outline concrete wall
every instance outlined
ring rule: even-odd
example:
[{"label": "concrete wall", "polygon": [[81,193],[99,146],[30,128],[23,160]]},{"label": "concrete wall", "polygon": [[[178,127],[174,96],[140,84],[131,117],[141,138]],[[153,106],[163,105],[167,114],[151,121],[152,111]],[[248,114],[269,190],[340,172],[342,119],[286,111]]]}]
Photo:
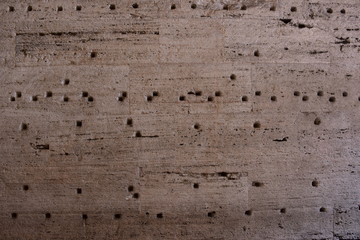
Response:
[{"label": "concrete wall", "polygon": [[0,234],[0,240],[77,239],[243,239],[304,240],[312,239],[341,240],[360,239],[360,61],[359,0],[353,0],[222,0],[182,0],[44,1],[36,0],[28,1],[2,0],[0,4]]}]

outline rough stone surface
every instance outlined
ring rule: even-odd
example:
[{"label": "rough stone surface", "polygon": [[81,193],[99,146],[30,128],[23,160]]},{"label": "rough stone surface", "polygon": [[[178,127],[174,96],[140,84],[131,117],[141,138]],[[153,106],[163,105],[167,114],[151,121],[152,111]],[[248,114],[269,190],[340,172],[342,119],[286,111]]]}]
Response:
[{"label": "rough stone surface", "polygon": [[0,4],[0,165],[0,240],[77,239],[194,239],[350,240],[360,239],[360,59],[359,0],[200,0],[190,1],[184,0],[88,1],[84,0],[30,1],[2,0]]}]

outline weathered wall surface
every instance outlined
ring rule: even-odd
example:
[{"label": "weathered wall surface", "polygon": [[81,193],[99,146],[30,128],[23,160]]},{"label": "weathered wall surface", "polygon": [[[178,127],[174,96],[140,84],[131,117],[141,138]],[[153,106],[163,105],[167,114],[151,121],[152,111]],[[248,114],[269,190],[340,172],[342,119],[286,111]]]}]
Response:
[{"label": "weathered wall surface", "polygon": [[360,85],[359,24],[360,4],[358,0],[301,0],[187,1],[183,0],[89,1],[17,1],[5,0],[0,2],[0,164],[0,240],[65,239],[258,239],[291,240],[314,239],[341,240],[360,239]]}]

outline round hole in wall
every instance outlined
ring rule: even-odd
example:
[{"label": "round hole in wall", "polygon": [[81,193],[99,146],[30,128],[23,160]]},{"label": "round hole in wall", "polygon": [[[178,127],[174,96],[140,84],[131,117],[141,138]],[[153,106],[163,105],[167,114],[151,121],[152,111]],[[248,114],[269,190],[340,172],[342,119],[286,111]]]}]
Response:
[{"label": "round hole in wall", "polygon": [[213,97],[212,96],[208,96],[208,99],[206,99],[210,102],[214,101],[213,100]]},{"label": "round hole in wall", "polygon": [[46,99],[47,98],[52,97],[52,95],[53,95],[51,91],[46,91],[45,94]]},{"label": "round hole in wall", "polygon": [[318,91],[317,94],[317,96],[323,96],[324,95],[323,91]]},{"label": "round hole in wall", "polygon": [[28,125],[25,123],[21,123],[19,128],[20,128],[21,131],[27,130],[28,129]]},{"label": "round hole in wall", "polygon": [[292,12],[296,12],[297,10],[297,8],[295,7],[291,7],[290,10]]},{"label": "round hole in wall", "polygon": [[28,13],[29,12],[33,10],[32,6],[28,6],[27,9]]},{"label": "round hole in wall", "polygon": [[257,96],[261,96],[261,91],[256,91],[255,94]]},{"label": "round hole in wall", "polygon": [[249,216],[252,215],[252,210],[247,210],[246,212],[245,210],[245,215]]},{"label": "round hole in wall", "polygon": [[275,96],[271,96],[270,100],[274,102],[277,101],[277,97]]},{"label": "round hole in wall", "polygon": [[130,185],[129,187],[128,185],[128,191],[130,192],[134,191],[134,186]]},{"label": "round hole in wall", "polygon": [[208,212],[208,217],[215,217],[216,212],[214,211],[210,211],[212,212]]},{"label": "round hole in wall", "polygon": [[132,7],[135,8],[135,9],[139,7],[140,6],[136,3],[132,4]]},{"label": "round hole in wall", "polygon": [[340,13],[345,14],[346,12],[346,10],[345,9],[341,9],[340,12]]},{"label": "round hole in wall", "polygon": [[84,97],[88,97],[88,92],[86,91],[82,91],[81,96]]},{"label": "round hole in wall", "polygon": [[220,97],[222,95],[220,91],[215,91],[215,95],[216,97]]},{"label": "round hole in wall", "polygon": [[248,8],[244,5],[242,5],[240,9],[241,10],[246,10]]},{"label": "round hole in wall", "polygon": [[193,125],[194,130],[195,129],[200,129],[200,124],[196,123]]},{"label": "round hole in wall", "polygon": [[82,121],[81,120],[77,120],[76,122],[76,126],[79,127],[83,126],[82,125]]},{"label": "round hole in wall", "polygon": [[320,125],[321,123],[321,119],[317,117],[316,119],[315,117],[314,124],[316,125]]},{"label": "round hole in wall", "polygon": [[192,9],[196,9],[197,7],[198,6],[194,3],[190,5],[192,6],[191,7]]},{"label": "round hole in wall", "polygon": [[140,196],[140,194],[138,193],[134,193],[133,196],[133,198],[138,199]]},{"label": "round hole in wall", "polygon": [[63,85],[69,85],[70,81],[69,79],[64,79],[62,82]]},{"label": "round hole in wall", "polygon": [[23,185],[23,189],[24,191],[28,191],[29,190],[29,186],[27,185]]},{"label": "round hole in wall", "polygon": [[260,128],[261,126],[260,122],[255,122],[253,125],[254,128]]},{"label": "round hole in wall", "polygon": [[246,96],[242,96],[242,100],[243,102],[247,102],[248,101],[248,97]]},{"label": "round hole in wall", "polygon": [[18,215],[17,213],[11,213],[11,217],[14,219],[16,219]]},{"label": "round hole in wall", "polygon": [[333,12],[334,11],[330,8],[328,8],[327,11],[327,13],[332,14]]},{"label": "round hole in wall", "polygon": [[194,183],[193,186],[193,188],[198,189],[199,187],[199,183]]},{"label": "round hole in wall", "polygon": [[97,53],[93,51],[93,52],[90,53],[90,56],[91,58],[95,58],[97,55]]},{"label": "round hole in wall", "polygon": [[322,207],[318,210],[321,212],[326,212],[326,208],[324,207]]},{"label": "round hole in wall", "polygon": [[231,80],[236,80],[236,75],[235,74],[231,74],[230,77]]},{"label": "round hole in wall", "polygon": [[342,94],[343,97],[347,97],[348,95],[348,94],[345,90]]},{"label": "round hole in wall", "polygon": [[82,219],[86,220],[87,218],[88,220],[88,215],[86,214],[82,214]]},{"label": "round hole in wall", "polygon": [[57,10],[58,12],[63,11],[63,7],[62,6],[58,6]]},{"label": "round hole in wall", "polygon": [[185,101],[185,96],[180,96],[179,99],[179,101]]},{"label": "round hole in wall", "polygon": [[121,218],[121,214],[120,213],[116,213],[115,215],[114,213],[114,219],[120,219]]},{"label": "round hole in wall", "polygon": [[163,213],[160,213],[156,214],[156,217],[160,219],[163,218]]},{"label": "round hole in wall", "polygon": [[319,186],[319,182],[317,180],[313,180],[312,183],[313,188],[314,187],[318,187]]},{"label": "round hole in wall", "polygon": [[280,211],[280,213],[286,213],[286,208],[281,208]]},{"label": "round hole in wall", "polygon": [[275,6],[271,6],[270,9],[270,11],[275,11],[276,9],[276,7]]},{"label": "round hole in wall", "polygon": [[257,181],[253,181],[255,182],[252,182],[252,186],[259,187],[263,186],[261,185],[263,184]]},{"label": "round hole in wall", "polygon": [[174,4],[171,5],[171,10],[172,10],[176,9],[176,5]]},{"label": "round hole in wall", "polygon": [[305,95],[305,96],[302,97],[302,101],[308,101],[309,99],[309,97]]},{"label": "round hole in wall", "polygon": [[333,96],[332,95],[329,99],[329,102],[333,102],[332,103],[336,101],[336,98]]},{"label": "round hole in wall", "polygon": [[76,5],[76,11],[81,11],[82,10],[82,6],[78,5],[77,7]]},{"label": "round hole in wall", "polygon": [[51,219],[51,214],[50,213],[46,213],[45,216],[45,218],[49,219],[50,217]]},{"label": "round hole in wall", "polygon": [[116,8],[115,4],[110,4],[109,7],[110,10],[115,10]]}]

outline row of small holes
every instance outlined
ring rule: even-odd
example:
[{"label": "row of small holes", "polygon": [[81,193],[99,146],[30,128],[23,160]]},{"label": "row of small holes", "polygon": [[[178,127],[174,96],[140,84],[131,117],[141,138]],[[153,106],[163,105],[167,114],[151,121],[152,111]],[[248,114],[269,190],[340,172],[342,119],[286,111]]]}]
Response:
[{"label": "row of small holes", "polygon": [[[81,97],[87,97],[87,101],[89,102],[93,102],[94,100],[95,99],[91,96],[88,96],[88,93],[86,92],[82,92],[81,95]],[[46,97],[44,98],[49,98],[53,96],[53,93],[50,91],[46,91],[44,95]],[[64,102],[68,102],[70,100],[68,96],[65,95],[61,97],[61,100]],[[38,101],[38,96],[36,95],[30,97],[30,100],[34,102]],[[13,96],[11,96],[10,99],[11,102],[15,101],[17,99]]]},{"label": "row of small holes", "polygon": [[[242,96],[241,99],[243,102],[247,102],[249,100],[247,96]],[[302,97],[302,101],[304,101],[304,102],[309,100],[309,96],[305,95]],[[179,98],[179,101],[185,101],[186,99],[187,98],[183,95],[182,94]],[[336,98],[334,96],[330,96],[332,97],[329,97],[329,102],[335,102]],[[272,96],[271,95],[270,100],[274,102],[277,101],[277,97],[276,96]],[[261,91],[256,91],[255,94],[255,96],[261,96]],[[209,102],[213,101],[215,99],[211,96],[209,96],[208,99]],[[220,94],[222,93],[216,91],[215,96],[221,96]],[[295,91],[294,96],[300,96],[300,93],[296,92]],[[345,91],[343,94],[343,97],[347,97],[348,95]],[[197,96],[201,96],[201,93],[197,95]],[[360,97],[358,99],[360,102]],[[317,95],[320,96],[324,96],[322,95]]]},{"label": "row of small holes", "polygon": [[[260,182],[256,181],[253,181],[252,184],[252,186],[257,187],[262,187],[264,184]],[[316,187],[318,187],[320,184],[318,180],[314,180],[311,182],[311,186]]]},{"label": "row of small holes", "polygon": [[[258,187],[262,187],[264,184],[260,182],[256,181],[253,181],[252,184],[252,186]],[[311,184],[314,187],[318,187],[320,183],[316,180],[313,180]],[[134,186],[130,185],[129,184],[128,189],[127,187],[128,192],[133,192],[135,190]],[[193,186],[193,188],[198,189],[200,186],[200,184],[198,183],[194,183]],[[29,189],[29,185],[23,185],[23,189],[24,191],[28,191]],[[81,188],[77,188],[77,194],[82,194],[82,190]],[[139,193],[133,193],[138,197],[134,197],[137,198],[139,197]],[[225,176],[227,176],[226,173]]]},{"label": "row of small holes", "polygon": [[[252,184],[252,186],[259,187],[263,186],[263,184],[259,182],[255,181]],[[317,180],[313,180],[311,185],[314,187],[318,187],[319,186],[319,182]],[[215,217],[216,212],[214,211],[208,212],[208,217]],[[245,210],[245,215],[250,216],[252,215],[252,210],[247,210],[246,212]],[[114,214],[114,219],[119,219],[121,218],[121,214]],[[134,187],[130,185],[129,187],[128,185],[128,191],[131,192],[134,190]],[[159,213],[155,216],[158,218],[163,218],[163,214],[161,213]],[[198,183],[194,183],[193,186],[196,189],[200,188]],[[322,207],[318,210],[321,212],[326,212],[326,208]],[[286,213],[286,208],[281,208],[280,211],[280,213]],[[28,185],[24,185],[23,188],[26,192],[29,188],[29,186]],[[45,216],[46,218],[50,218],[51,216],[51,214],[50,213],[46,213]],[[12,213],[12,218],[17,218],[17,213]],[[77,190],[78,195],[82,193],[82,191],[79,187]],[[82,218],[86,220],[88,217],[85,213],[84,215],[83,213]],[[134,193],[134,198],[138,198],[138,193]],[[146,213],[147,215],[149,214],[147,213]]]},{"label": "row of small holes", "polygon": [[[97,52],[93,51],[91,52],[90,53],[90,57],[92,58],[96,58],[97,56]],[[255,50],[253,54],[255,57],[260,57],[260,53],[259,50]]]},{"label": "row of small holes", "polygon": [[[63,102],[67,102],[70,100],[68,96],[65,95],[61,97]],[[117,100],[123,102],[126,97],[123,95],[117,96]],[[52,97],[52,92],[48,90],[45,94],[46,99],[47,98]],[[31,101],[35,101],[34,102],[38,101],[38,96],[35,95],[30,97]],[[150,103],[153,99],[153,96],[146,96],[146,100]],[[331,96],[330,98],[329,96],[329,102],[335,102],[336,100],[335,96]],[[246,96],[242,96],[241,99],[244,103],[248,101],[248,97]],[[278,100],[276,96],[272,96],[271,95],[270,100],[274,102]],[[186,97],[182,95],[179,97],[179,101],[185,101]],[[304,101],[308,101],[309,97],[306,95],[302,97],[303,102]],[[209,102],[213,101],[214,98],[212,96],[208,96],[208,100]],[[89,96],[87,100],[90,102],[93,102],[93,97]],[[257,96],[260,96],[262,92],[258,91],[254,94]],[[11,95],[10,100],[10,101],[14,101],[17,99]],[[216,92],[215,96],[221,96],[220,92]],[[196,95],[201,97],[201,94]],[[348,95],[343,95],[344,98]],[[360,97],[358,99],[360,102]],[[300,95],[296,95],[294,96],[298,96]]]},{"label": "row of small holes", "polygon": [[[263,183],[257,181],[253,181],[255,182],[252,182],[252,186],[259,187],[263,186]],[[311,184],[314,188],[319,186],[319,182],[317,180],[313,180]],[[216,211],[212,211],[207,213],[208,217],[215,217]],[[131,185],[127,187],[129,192],[133,192],[135,187]],[[246,212],[245,210],[245,215],[250,216],[252,215],[252,210],[247,210]],[[116,213],[118,214],[114,214],[114,219],[119,219],[121,218],[121,214]],[[29,190],[29,186],[24,184],[23,188],[24,192]],[[198,189],[199,187],[199,183],[194,183],[192,188]],[[159,213],[155,215],[158,218],[163,218],[163,213]],[[326,208],[322,207],[318,210],[321,212],[326,212]],[[83,193],[81,188],[77,188],[77,193],[79,194]],[[281,207],[280,212],[281,213],[286,213],[286,209]],[[87,214],[82,214],[82,218],[86,220],[88,218]],[[132,197],[137,198],[139,197],[139,193],[134,193]],[[51,217],[51,213],[46,213],[44,217],[49,218]],[[12,218],[17,218],[17,213],[12,213]]]},{"label": "row of small holes", "polygon": [[[114,10],[116,9],[116,5],[114,4],[109,4],[108,6],[110,10]],[[8,9],[9,12],[14,12],[15,10],[16,9],[12,6],[9,6]],[[76,12],[77,11],[81,11],[82,10],[82,6],[79,5],[75,7]],[[139,8],[139,5],[136,3],[132,4],[131,7],[135,9]],[[60,12],[64,10],[62,6],[58,6],[57,9],[58,12]],[[172,10],[176,9],[176,5],[174,4],[173,3],[170,7],[171,11]],[[224,10],[229,10],[230,8],[229,6],[225,4],[223,7]],[[193,3],[190,7],[193,9],[197,9],[197,5]],[[28,6],[27,9],[28,13],[29,12],[33,10],[32,6]],[[244,5],[242,5],[240,9],[242,10],[246,10],[248,8]],[[275,11],[277,7],[273,6],[271,8],[270,6],[270,11]]]},{"label": "row of small holes", "polygon": [[[150,102],[154,99],[152,98],[160,95],[157,91],[153,91],[152,95],[146,96],[146,100]],[[123,101],[127,96],[127,92],[122,92],[117,98],[118,101]],[[16,97],[19,98],[22,96],[21,92],[15,92],[15,96],[10,96],[10,101],[15,101],[15,98]],[[88,96],[88,92],[82,92],[81,96],[83,97],[87,97],[89,102],[93,102],[93,97],[88,97]],[[70,80],[65,78],[62,82],[63,85],[68,85],[70,82]],[[50,91],[45,92],[45,97],[52,97],[53,93]],[[36,96],[31,96],[31,100],[36,102],[39,98],[35,95]],[[236,76],[235,74],[231,74],[230,76],[230,80],[236,80]],[[67,96],[63,96],[62,99],[64,102],[68,102],[69,98]],[[199,91],[195,91],[195,95],[197,96],[201,96],[203,92]],[[185,97],[186,96],[182,95],[179,97],[179,101],[185,101]],[[220,91],[216,91],[214,95],[218,97],[222,95]],[[318,91],[316,96],[322,96],[324,95],[323,91]],[[248,97],[246,96],[242,96],[242,101],[246,102],[248,101]],[[276,101],[278,97],[274,96],[271,96],[270,99],[272,101]],[[256,91],[254,96],[261,96],[261,91]],[[331,96],[329,99],[330,102],[335,102],[335,97]],[[300,96],[300,92],[298,91],[294,91],[294,96]],[[304,101],[308,101],[309,97],[305,95],[302,99]],[[343,97],[348,97],[348,92],[344,92],[342,93]],[[209,101],[213,101],[213,97],[209,95],[208,100]],[[360,102],[360,97],[358,99]]]},{"label": "row of small holes", "polygon": [[[116,100],[123,102],[127,96],[127,92],[124,92],[118,96]],[[152,101],[154,96],[158,96],[158,93],[154,92],[153,95],[146,96],[146,101],[151,102]],[[51,91],[47,91],[45,94],[46,99],[47,98],[52,97],[52,94],[53,95]],[[31,101],[38,101],[38,97],[39,96],[35,95],[30,97]],[[62,97],[62,101],[67,102],[69,101],[69,97],[65,95]],[[244,103],[248,101],[248,97],[246,96],[242,96],[241,99]],[[179,101],[185,101],[186,97],[184,95],[180,95],[182,96],[179,96]],[[335,102],[336,98],[334,96],[330,96],[332,97],[329,97],[329,102]],[[278,100],[276,96],[272,96],[271,95],[270,100],[274,102]],[[309,100],[309,96],[305,95],[302,98],[303,101],[307,101]],[[260,91],[256,91],[254,96],[261,96],[262,92]],[[81,96],[83,97],[87,97],[89,93],[85,92],[82,92]],[[217,97],[221,96],[221,92],[216,90],[215,95]],[[197,96],[201,96],[203,92],[199,91],[198,91],[194,94]],[[213,96],[208,96],[208,101],[210,102],[214,100]],[[300,96],[300,94],[298,91],[294,91],[294,96]],[[347,92],[343,92],[342,96],[347,98],[348,94]],[[14,101],[17,99],[13,96],[11,96],[9,101]],[[93,102],[93,97],[89,96],[88,99],[89,102]],[[323,96],[323,92],[318,92],[317,96]],[[358,99],[360,102],[360,97]]]},{"label": "row of small holes", "polygon": [[[138,193],[133,193],[133,198],[139,199],[138,198],[140,197],[140,194]],[[29,185],[23,185],[23,189],[24,191],[28,191],[29,189]],[[128,186],[128,190],[129,192],[133,192],[134,191],[134,187],[132,186]],[[77,188],[76,191],[77,194],[82,194],[82,190],[81,188]]]},{"label": "row of small holes", "polygon": [[[211,218],[215,217],[216,213],[215,211],[212,211],[207,213],[207,216]],[[114,219],[119,219],[121,218],[121,214],[119,213],[115,213],[113,216]],[[252,210],[246,210],[244,213],[245,215],[250,216],[252,215]],[[16,212],[12,213],[11,214],[11,218],[16,219],[18,218],[18,213],[14,213]],[[164,217],[163,214],[164,213],[157,213],[156,216],[156,218],[161,219]],[[45,213],[45,217],[46,219],[50,219],[51,217],[51,213]],[[88,219],[88,215],[86,214],[82,214],[82,219],[86,220]],[[281,208],[280,211],[280,213],[285,214],[286,212],[286,208]],[[326,212],[326,208],[324,207],[322,207],[318,210],[321,212]],[[146,215],[149,215],[149,213],[146,213]]]},{"label": "row of small holes", "polygon": [[[17,219],[18,217],[18,213],[11,213],[11,217],[14,219]],[[114,219],[119,219],[121,218],[121,214],[117,213],[115,214],[114,215]],[[51,217],[51,213],[45,213],[45,217],[46,219],[50,219]],[[82,219],[86,220],[87,218],[88,220],[88,215],[86,214],[82,214]]]},{"label": "row of small holes", "polygon": [[[116,9],[116,5],[115,4],[111,4],[108,6],[110,10],[114,10]],[[9,12],[14,12],[15,10],[16,9],[12,6],[9,6],[8,9]],[[82,6],[79,5],[75,7],[76,12],[77,11],[81,11],[82,10]],[[247,10],[247,6],[246,5],[242,5],[239,9],[244,11]],[[132,4],[131,7],[135,9],[139,8],[139,5],[136,3]],[[231,9],[228,4],[227,6],[226,3],[223,7],[224,10],[229,10]],[[62,12],[64,10],[62,6],[58,6],[57,9],[58,12]],[[334,11],[330,8],[327,8],[326,11],[327,13],[332,14],[333,12]],[[194,3],[189,6],[193,9],[196,9],[197,7],[198,6]],[[297,12],[297,8],[295,7],[291,7],[290,10],[292,12]],[[174,4],[173,3],[170,7],[171,11],[172,10],[176,9],[176,5]],[[28,6],[27,9],[28,12],[31,12],[33,10],[32,6]],[[275,11],[276,9],[276,7],[275,6],[271,6],[269,10],[271,11]],[[346,12],[346,10],[341,8],[340,13],[345,14]]]},{"label": "row of small holes", "polygon": [[[28,125],[25,123],[21,123],[19,128],[21,129],[19,130],[26,130],[28,129]],[[130,126],[131,128],[133,124],[133,120],[130,118],[129,117],[126,121],[126,125]],[[75,122],[75,126],[78,127],[82,127],[82,120],[76,120]],[[140,135],[141,137],[141,134]]]},{"label": "row of small holes", "polygon": [[[153,99],[153,97],[155,97],[159,96],[159,92],[155,91],[151,94],[153,95],[146,96],[146,100],[150,103]],[[15,92],[15,96],[10,96],[10,101],[14,101],[22,96],[21,92]],[[127,92],[122,92],[117,98],[117,100],[122,102],[127,96]],[[88,96],[88,92],[83,91],[81,94],[82,97],[88,97],[88,102],[92,102],[94,97]],[[46,98],[52,97],[52,95],[53,95],[51,91],[48,91],[44,93]],[[320,97],[324,96],[324,92],[322,91],[318,91],[316,95]],[[68,102],[70,97],[64,96],[63,95],[62,99],[64,102]],[[332,95],[329,99],[329,102],[335,102],[336,98]],[[31,96],[31,100],[36,102],[39,98],[35,95],[36,96]],[[199,91],[195,91],[195,96],[201,96],[203,92]],[[248,96],[244,96],[241,98],[243,102],[247,102],[248,100]],[[308,101],[309,97],[305,94],[302,98],[303,101]],[[216,91],[215,94],[216,97],[220,97],[222,95],[220,91]],[[179,97],[179,101],[185,101],[185,97],[186,96],[182,95]],[[294,91],[294,96],[298,97],[299,95],[300,97],[300,92],[298,91]],[[271,96],[270,99],[272,101],[276,101],[278,97],[274,96]],[[256,91],[254,96],[261,96],[261,91]],[[63,83],[64,85],[68,85],[69,84],[69,80],[65,79]],[[348,93],[343,91],[342,96],[347,98],[348,94]],[[232,74],[230,77],[231,80],[235,80],[236,76]],[[213,101],[213,97],[209,95],[208,100],[209,102]],[[358,99],[360,102],[360,97]]]},{"label": "row of small holes", "polygon": [[[233,7],[228,6],[230,5],[225,4],[224,6],[223,4],[223,10],[229,10]],[[240,10],[244,10],[243,11],[247,10],[247,6],[246,5],[242,5],[240,8]],[[191,3],[191,8],[194,9],[198,8],[197,7],[197,4],[193,3],[192,5]],[[271,11],[275,11],[276,9],[276,7],[274,6],[272,6],[268,9]],[[170,9],[174,9],[176,8],[172,8]]]},{"label": "row of small holes", "polygon": [[[19,128],[22,132],[23,131],[28,129],[28,125],[25,123],[21,123]],[[261,126],[260,122],[257,121],[253,123],[253,128],[260,128]],[[321,121],[320,118],[316,117],[314,121],[315,126],[316,125],[320,125]],[[141,131],[135,131],[134,136],[137,137],[142,137]],[[126,123],[128,126],[132,126],[133,124],[133,120],[129,118]],[[193,126],[194,129],[198,130],[200,129],[200,125],[199,123],[195,123]],[[81,120],[77,120],[76,122],[76,126],[79,127],[83,126],[82,125],[82,121]]]},{"label": "row of small holes", "polygon": [[[252,186],[259,187],[263,186],[263,183],[262,183],[255,181],[252,184]],[[313,187],[317,187],[319,186],[319,182],[317,180],[313,180],[311,184]],[[208,212],[208,217],[215,217],[215,211],[210,211],[212,212]],[[247,210],[246,212],[245,210],[245,215],[250,216],[252,215],[252,210]],[[318,210],[321,212],[326,212],[326,208],[322,207]],[[286,213],[286,208],[281,208],[280,211],[280,213]]]},{"label": "row of small holes", "polygon": [[[89,102],[93,102],[94,98],[91,96],[89,96],[88,92],[84,91],[81,92],[81,97],[87,97]],[[22,93],[18,91],[13,94],[16,96],[10,96],[10,101],[15,101],[15,97],[16,97],[19,98],[22,96]],[[53,96],[53,93],[50,91],[46,91],[44,95],[46,97],[44,98],[49,98]],[[65,86],[68,85],[69,85],[70,81],[69,79],[65,79],[61,81],[61,84]],[[63,96],[62,97],[62,101],[67,102],[69,101],[69,97],[65,95]],[[36,95],[30,97],[31,101],[36,101],[38,100],[38,96]]]},{"label": "row of small holes", "polygon": [[[327,8],[326,11],[327,13],[332,14],[333,12],[334,11],[330,8]],[[291,7],[290,10],[292,12],[296,12],[297,10],[297,8],[295,7]],[[344,9],[342,9],[341,8],[340,13],[345,14],[346,12],[346,10]]]},{"label": "row of small holes", "polygon": [[[259,187],[263,186],[263,183],[262,183],[255,181],[252,184],[252,186]],[[313,180],[315,181],[312,181],[312,185],[313,187],[317,187],[319,186],[319,182],[317,180]],[[130,185],[129,187],[128,185],[128,190],[129,192],[133,192],[134,190],[134,186]],[[27,185],[23,185],[23,189],[24,191],[28,191],[29,190],[29,186]],[[194,183],[193,186],[194,188],[198,189],[199,187],[199,183]],[[82,189],[81,188],[77,188],[77,193],[80,194],[82,193]]]},{"label": "row of small holes", "polygon": [[[114,10],[116,9],[116,5],[114,4],[110,4],[109,7],[110,10]],[[9,12],[13,12],[15,11],[15,7],[11,6],[9,6],[8,9]],[[81,11],[82,10],[82,6],[79,5],[75,7],[76,12],[77,11]],[[136,3],[135,3],[131,5],[132,7],[132,8],[136,9],[140,6]],[[33,7],[32,6],[28,6],[26,10],[29,12],[33,11]],[[65,9],[61,6],[58,6],[57,9],[58,12],[60,12],[64,10]]]}]

